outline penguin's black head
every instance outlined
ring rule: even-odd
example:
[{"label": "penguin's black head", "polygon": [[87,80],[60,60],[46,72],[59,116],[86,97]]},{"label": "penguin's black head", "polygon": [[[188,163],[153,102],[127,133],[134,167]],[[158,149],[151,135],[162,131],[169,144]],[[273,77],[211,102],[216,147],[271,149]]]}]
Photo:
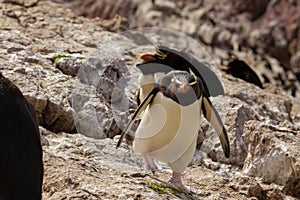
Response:
[{"label": "penguin's black head", "polygon": [[140,57],[143,61],[143,62],[136,65],[141,71],[144,75],[151,74],[153,74],[159,72],[167,73],[173,70],[174,69],[170,66],[175,66],[171,64],[173,63],[174,64],[171,59],[167,50],[163,49],[156,48],[155,51],[157,52],[154,54],[144,54]]},{"label": "penguin's black head", "polygon": [[190,65],[187,60],[187,56],[185,53],[177,51],[173,49],[171,49],[165,46],[159,46],[155,48],[155,53],[153,54],[145,54],[141,56],[141,58],[143,61],[143,63],[159,63],[167,65],[173,65],[171,66],[178,65]]},{"label": "penguin's black head", "polygon": [[183,71],[172,71],[167,74],[167,75],[160,79],[159,84],[159,91],[161,91],[165,96],[170,98],[179,104],[185,106],[189,105],[193,103],[198,100],[201,96],[203,91],[203,88],[201,80],[196,76],[190,73]]},{"label": "penguin's black head", "polygon": [[145,62],[149,62],[156,63],[154,62],[164,63],[168,60],[170,59],[168,59],[170,56],[170,52],[172,56],[172,54],[173,54],[169,48],[163,46],[155,48],[155,54],[145,54],[141,56],[141,59]]},{"label": "penguin's black head", "polygon": [[[144,61],[141,63],[136,65],[142,71],[142,73],[145,74],[161,72],[167,73],[175,69],[176,70],[181,70],[186,71],[190,68],[192,69],[195,67],[187,60],[189,60],[188,56],[185,53],[177,51],[173,49],[171,49],[165,46],[159,46],[155,48],[155,53],[153,54],[143,54],[140,58]],[[195,75],[199,76],[199,73]]]}]

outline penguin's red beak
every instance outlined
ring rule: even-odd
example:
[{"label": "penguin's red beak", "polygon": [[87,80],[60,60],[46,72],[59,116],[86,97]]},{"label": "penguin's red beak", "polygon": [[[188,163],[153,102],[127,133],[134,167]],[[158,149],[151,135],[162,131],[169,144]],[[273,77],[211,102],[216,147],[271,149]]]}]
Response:
[{"label": "penguin's red beak", "polygon": [[156,60],[156,59],[153,54],[143,54],[140,58],[144,61],[151,61]]},{"label": "penguin's red beak", "polygon": [[228,66],[221,66],[220,69],[222,71],[227,71],[229,69]]}]

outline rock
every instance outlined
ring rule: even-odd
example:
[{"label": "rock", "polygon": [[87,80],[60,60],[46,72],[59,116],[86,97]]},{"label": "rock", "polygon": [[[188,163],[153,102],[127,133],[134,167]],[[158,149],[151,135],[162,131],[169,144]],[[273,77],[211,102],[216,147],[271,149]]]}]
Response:
[{"label": "rock", "polygon": [[[275,199],[284,200],[286,198],[282,192],[278,189],[273,189],[268,191],[265,199],[270,200],[274,199],[275,197]],[[293,199],[295,198],[290,198]]]},{"label": "rock", "polygon": [[[272,21],[276,20],[276,26],[268,30],[268,37],[272,38],[273,42],[274,43],[269,45],[275,44],[276,48],[275,47],[273,51],[269,52],[282,63],[287,66],[289,61],[290,57],[289,55],[293,55],[299,49],[299,45],[296,47],[290,47],[295,44],[294,38],[297,37],[299,30],[296,28],[299,26],[299,22],[300,16],[298,12],[299,8],[299,2],[298,0],[294,2],[285,3],[284,1],[278,1],[269,3],[266,10],[265,14],[258,20],[256,28],[260,29],[261,27],[265,27],[265,22],[269,22],[273,24]],[[280,9],[283,11],[280,15],[276,14],[276,9]],[[283,49],[287,51],[283,54],[278,53]],[[299,44],[299,37],[296,42]],[[268,48],[267,46],[264,47]]]},{"label": "rock", "polygon": [[245,158],[247,157],[248,149],[247,145],[244,139],[245,136],[244,129],[245,124],[250,120],[258,119],[259,117],[255,111],[248,105],[238,99],[234,98],[230,98],[222,96],[217,96],[219,97],[212,98],[212,102],[218,111],[223,120],[223,122],[229,133],[233,135],[229,135],[230,139],[231,147],[230,152],[230,156],[229,160],[224,157],[222,149],[220,148],[220,144],[219,139],[217,135],[211,127],[206,133],[206,138],[201,148],[209,155],[207,156],[211,158],[215,161],[219,161],[227,163],[231,163],[238,166],[243,166]]},{"label": "rock", "polygon": [[24,6],[25,7],[31,7],[37,4],[38,2],[38,0],[25,0],[27,1],[23,0],[4,0],[3,3],[10,3]]},{"label": "rock", "polygon": [[[77,0],[68,1],[60,0],[54,0],[54,1],[63,3],[69,7],[77,14],[92,17],[100,17],[104,19],[111,18],[116,15],[120,15],[129,19],[130,23],[130,27],[163,27],[182,32],[197,39],[201,42],[212,47],[224,50],[237,50],[243,53],[247,48],[255,51],[249,56],[254,58],[253,53],[261,56],[270,55],[279,61],[280,67],[283,71],[294,76],[298,68],[293,65],[289,65],[297,51],[299,51],[299,11],[299,4],[298,0],[289,2],[264,0],[265,1],[251,1],[245,0],[221,2],[179,1],[174,2],[170,1],[147,1],[140,5],[136,0],[130,0],[127,2],[122,2],[118,1],[114,3],[114,8],[111,9],[112,4],[106,0],[100,4],[94,0],[90,0],[84,3]],[[285,78],[285,72],[279,76],[271,70],[267,75],[273,79],[286,90],[291,90],[292,96],[300,96],[299,91],[295,92],[300,86],[299,81],[295,81],[290,77]],[[278,15],[277,10],[285,10]],[[104,12],[99,13],[94,10],[103,10]],[[126,8],[126,13],[122,10]],[[109,13],[106,11],[110,9]]]},{"label": "rock", "polygon": [[[222,117],[229,133],[231,145],[231,154],[229,159],[224,159],[223,153],[219,145],[219,140],[213,130],[206,132],[206,137],[201,148],[206,153],[208,157],[215,161],[229,163],[243,167],[244,174],[262,178],[263,182],[272,183],[274,182],[280,185],[285,185],[284,188],[289,188],[289,192],[294,195],[293,191],[297,191],[298,183],[298,172],[297,164],[299,155],[299,131],[295,131],[294,127],[291,123],[290,116],[292,104],[288,99],[284,99],[282,109],[279,113],[286,118],[285,122],[276,117],[274,118],[275,115],[261,110],[262,108],[271,111],[271,108],[279,108],[280,97],[276,97],[276,101],[270,100],[277,95],[269,94],[269,100],[264,102],[259,100],[261,98],[266,98],[267,92],[262,95],[258,94],[259,89],[254,86],[248,87],[247,92],[247,97],[242,97],[243,89],[243,84],[239,84],[238,88],[227,87],[231,84],[225,84],[227,93],[231,96],[231,92],[236,93],[230,97],[218,97],[212,98],[212,102]],[[262,107],[258,102],[267,105]],[[254,94],[256,98],[249,97]],[[255,88],[255,90],[250,90],[250,88]],[[285,100],[290,103],[284,103]],[[292,185],[287,183],[293,182]],[[289,194],[286,190],[285,193]]]},{"label": "rock", "polygon": [[293,174],[293,176],[291,176],[286,180],[285,185],[283,189],[284,193],[288,195],[293,196],[297,198],[300,198],[300,192],[299,194],[300,188],[300,183],[299,166],[299,161],[296,161],[295,166],[296,166],[294,171],[292,172]]},{"label": "rock", "polygon": [[260,185],[260,184],[255,181],[252,180],[247,177],[243,176],[236,178],[235,180],[230,186],[233,190],[238,191],[243,194],[244,194],[250,198],[252,198],[254,197],[258,199],[264,199],[265,197],[263,189]]},{"label": "rock", "polygon": [[273,182],[282,185],[286,184],[287,181],[291,176],[295,178],[298,176],[297,173],[298,169],[296,163],[299,157],[299,142],[297,137],[292,133],[288,130],[279,128],[275,126],[271,126],[257,121],[250,121],[246,126],[245,140],[248,145],[249,153],[246,159],[243,167],[243,171],[248,175],[260,177],[266,182],[269,183]]},{"label": "rock", "polygon": [[[8,72],[7,75],[12,81],[18,85],[24,94],[27,99],[32,103],[37,113],[39,124],[46,127],[51,130],[55,132],[65,131],[72,132],[74,131],[74,124],[72,114],[72,110],[69,105],[67,101],[63,99],[67,93],[67,88],[61,88],[57,86],[65,79],[61,77],[59,81],[49,78],[48,82],[40,82],[40,80],[36,80],[34,76],[28,74],[27,77],[19,73],[9,74]],[[59,90],[60,97],[54,95],[54,92],[58,92]],[[52,94],[48,92],[50,87],[51,88]],[[32,79],[28,79],[28,77],[32,77]],[[40,84],[44,84],[42,88]]]},{"label": "rock", "polygon": [[110,129],[108,128],[112,121],[112,115],[110,112],[106,113],[109,109],[105,103],[105,99],[97,96],[96,89],[92,86],[86,86],[78,82],[72,92],[72,95],[70,100],[74,109],[74,119],[77,131],[84,135],[91,137],[98,138],[107,138],[106,132]]},{"label": "rock", "polygon": [[[44,198],[51,199],[56,199],[66,195],[82,199],[116,198],[120,193],[129,197],[134,196],[134,188],[144,189],[143,196],[152,197],[159,200],[159,196],[149,189],[141,184],[142,178],[130,178],[122,177],[121,173],[132,173],[142,170],[141,159],[139,159],[126,149],[121,148],[117,150],[115,146],[117,142],[110,139],[101,140],[97,140],[77,134],[53,134],[49,133],[44,136],[49,140],[49,145],[45,153],[45,176],[48,181],[44,181]],[[57,166],[60,169],[58,174]],[[124,179],[126,183],[122,181]]]},{"label": "rock", "polygon": [[64,73],[64,74],[72,76],[76,76],[78,72],[78,71],[83,65],[82,66],[82,61],[77,59],[62,59],[56,63],[56,67]]},{"label": "rock", "polygon": [[300,69],[299,65],[300,67],[300,51],[297,52],[293,55],[292,56],[290,62],[290,66],[297,76],[298,78],[299,81],[300,79],[300,75],[299,77],[300,72],[299,67]]},{"label": "rock", "polygon": [[[278,123],[276,124],[282,123],[285,121],[291,122],[291,118],[290,114],[292,107],[291,100],[287,97],[279,95],[275,95],[267,92],[265,92],[261,95],[257,95],[261,92],[258,88],[250,86],[248,83],[244,84],[241,83],[237,85],[231,85],[231,87],[226,88],[227,95],[237,98],[245,102],[251,106],[258,114],[273,121],[273,123]],[[224,79],[225,86],[229,86],[230,84],[227,79]]]},{"label": "rock", "polygon": [[[80,81],[81,83],[94,86],[95,87],[97,86],[100,78],[99,72],[99,68],[102,68],[100,59],[96,58],[89,58],[85,64],[78,70],[77,77]],[[91,62],[91,64],[88,63]]]},{"label": "rock", "polygon": [[[119,9],[126,9],[125,14],[132,15],[127,18],[115,17],[111,20],[79,18],[66,8],[48,1],[41,1],[28,7],[24,5],[32,1],[7,1],[0,3],[0,22],[2,30],[0,34],[0,50],[1,72],[19,86],[26,97],[33,105],[38,115],[43,142],[45,172],[44,191],[43,198],[52,199],[76,198],[81,199],[132,199],[136,198],[155,199],[193,198],[226,199],[272,199],[276,198],[289,199],[298,198],[299,184],[299,145],[300,103],[297,97],[299,93],[298,69],[294,69],[297,64],[297,48],[297,15],[293,14],[289,22],[291,26],[278,26],[269,20],[261,26],[259,21],[280,4],[272,2],[266,5],[267,1],[250,5],[250,1],[227,2],[209,1],[148,1],[142,4],[133,0],[124,3],[117,1],[113,11],[100,13],[106,18],[112,18]],[[123,142],[119,149],[114,149],[119,135],[137,106],[134,100],[139,72],[134,66],[139,61],[137,57],[144,53],[153,51],[152,42],[183,50],[199,59],[204,59],[219,77],[224,85],[226,95],[210,98],[223,119],[230,138],[231,154],[230,159],[225,159],[216,134],[204,118],[201,122],[202,129],[199,135],[196,155],[184,174],[184,182],[196,192],[192,197],[164,190],[162,195],[150,185],[168,181],[171,175],[168,166],[158,162],[159,170],[154,177],[145,175],[143,161],[131,152],[131,144],[138,121],[132,129],[127,143]],[[225,64],[231,54],[236,54],[258,72],[266,86],[263,90],[243,81],[221,73],[216,66]],[[158,27],[148,28],[131,31],[119,32],[129,27],[145,25]],[[100,4],[95,1],[86,1],[92,4],[111,9],[111,3]],[[272,55],[266,55],[269,45],[278,47],[272,50]],[[163,30],[159,27],[170,28],[183,32]],[[283,6],[289,7],[293,4],[289,2]],[[185,34],[192,35],[194,39],[188,38]],[[286,51],[281,55],[277,54],[282,50]],[[295,95],[291,96],[293,87]],[[291,66],[285,65],[286,60]]]},{"label": "rock", "polygon": [[[236,105],[243,105],[243,106],[238,109],[235,115],[236,119],[233,127],[237,127],[234,141],[239,141],[238,145],[239,149],[242,149],[243,154],[239,153],[239,156],[244,155],[240,161],[234,163],[243,165],[243,171],[249,175],[260,177],[266,182],[274,182],[281,185],[285,185],[287,180],[292,176],[297,180],[297,167],[295,168],[299,155],[299,139],[297,136],[299,133],[292,124],[290,113],[291,113],[292,102],[287,98],[283,97],[283,98],[266,92],[262,95],[258,95],[258,89],[252,86],[247,88],[247,97],[242,97],[243,89],[243,84],[239,84],[239,88],[226,88],[227,93],[231,96],[238,98],[246,103],[246,106],[240,102]],[[233,107],[227,104],[226,108],[231,108]],[[263,111],[261,109],[269,110],[269,112]],[[235,109],[225,112],[230,113]],[[255,90],[250,90],[250,88],[255,88]],[[234,96],[230,93],[234,91]],[[225,98],[222,102],[227,102]],[[233,154],[235,159],[238,157]],[[230,119],[228,120],[231,122],[234,120]],[[272,111],[272,107],[276,109]],[[230,126],[228,130],[232,130]],[[255,94],[255,97],[250,97]],[[226,86],[230,85],[229,82]],[[275,110],[279,109],[279,112]],[[279,113],[281,117],[278,116]]]},{"label": "rock", "polygon": [[[89,0],[84,2],[76,0],[71,1],[55,0],[53,1],[55,2],[62,3],[73,10],[76,14],[80,16],[84,16],[89,18],[93,18],[97,17],[105,19],[113,19],[117,14],[124,17],[129,18],[134,12],[137,6],[135,1],[123,1],[119,0],[112,3],[112,2],[108,0],[101,2],[100,2],[93,0]],[[101,10],[104,12],[99,12],[99,10]]]}]

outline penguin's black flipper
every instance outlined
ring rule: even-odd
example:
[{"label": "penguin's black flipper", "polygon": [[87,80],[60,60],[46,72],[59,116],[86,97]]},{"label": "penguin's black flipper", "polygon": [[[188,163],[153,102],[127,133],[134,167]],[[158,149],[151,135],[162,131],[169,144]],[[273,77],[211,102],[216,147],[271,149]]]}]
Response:
[{"label": "penguin's black flipper", "polygon": [[158,86],[157,86],[152,89],[152,90],[145,98],[136,110],[132,118],[126,126],[124,130],[122,131],[121,136],[117,144],[116,148],[118,148],[126,135],[128,133],[137,117],[139,117],[142,112],[147,108],[147,106],[151,104],[154,98],[158,92],[159,90]]},{"label": "penguin's black flipper", "polygon": [[230,154],[230,150],[229,141],[228,137],[227,132],[218,113],[212,104],[210,100],[207,96],[203,95],[202,106],[202,110],[204,115],[207,120],[211,122],[213,126],[219,137],[222,147],[224,153],[226,158],[228,158]]},{"label": "penguin's black flipper", "polygon": [[140,94],[140,90],[137,90],[135,98],[135,100],[137,104],[138,107],[141,103]]},{"label": "penguin's black flipper", "polygon": [[213,96],[224,95],[225,93],[224,87],[223,86],[220,80],[216,74],[203,63],[198,61],[195,59],[194,59],[191,61],[193,66],[195,66],[194,73],[196,72],[200,72],[202,76],[200,77],[205,84],[209,94],[209,96]]}]

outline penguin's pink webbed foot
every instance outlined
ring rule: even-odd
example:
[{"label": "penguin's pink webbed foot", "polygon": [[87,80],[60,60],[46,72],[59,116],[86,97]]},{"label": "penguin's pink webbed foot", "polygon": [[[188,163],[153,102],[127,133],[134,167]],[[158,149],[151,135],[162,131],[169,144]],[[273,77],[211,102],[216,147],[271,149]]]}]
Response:
[{"label": "penguin's pink webbed foot", "polygon": [[150,170],[153,175],[158,169],[158,168],[155,163],[153,159],[145,155],[142,156],[144,161],[146,165],[146,170]]},{"label": "penguin's pink webbed foot", "polygon": [[185,192],[190,193],[190,191],[182,182],[181,175],[183,174],[176,172],[173,171],[172,176],[172,177],[169,182],[173,185],[180,188]]}]

